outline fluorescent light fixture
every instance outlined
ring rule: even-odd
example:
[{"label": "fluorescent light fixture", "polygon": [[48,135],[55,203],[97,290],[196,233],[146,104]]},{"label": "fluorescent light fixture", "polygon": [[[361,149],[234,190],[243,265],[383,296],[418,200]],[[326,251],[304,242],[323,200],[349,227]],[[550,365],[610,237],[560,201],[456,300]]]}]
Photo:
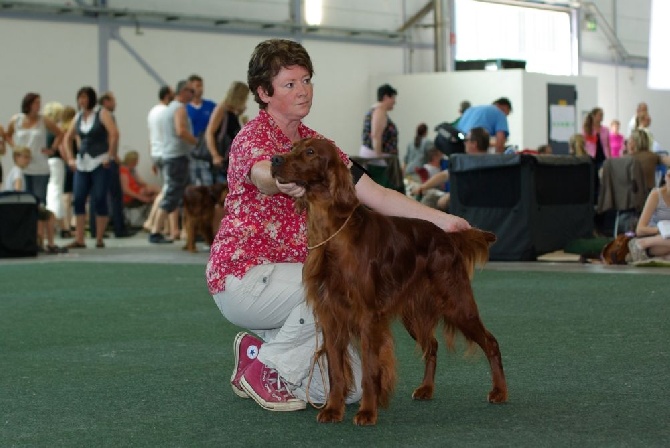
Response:
[{"label": "fluorescent light fixture", "polygon": [[670,62],[667,57],[667,43],[670,42],[670,27],[668,27],[668,21],[670,21],[670,3],[666,0],[652,0],[651,5],[651,17],[649,41],[649,52],[648,75],[647,83],[649,89],[666,90],[670,90]]},{"label": "fluorescent light fixture", "polygon": [[305,20],[306,23],[311,26],[319,26],[322,22],[323,9],[322,0],[304,0]]}]

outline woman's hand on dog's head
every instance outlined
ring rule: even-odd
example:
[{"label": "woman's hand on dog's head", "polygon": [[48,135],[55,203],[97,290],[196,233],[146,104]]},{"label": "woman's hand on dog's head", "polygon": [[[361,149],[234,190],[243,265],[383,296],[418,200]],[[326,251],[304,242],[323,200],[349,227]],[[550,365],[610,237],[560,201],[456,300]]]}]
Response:
[{"label": "woman's hand on dog's head", "polygon": [[279,191],[294,198],[299,198],[305,195],[305,188],[295,183],[282,183],[276,180],[276,184]]}]

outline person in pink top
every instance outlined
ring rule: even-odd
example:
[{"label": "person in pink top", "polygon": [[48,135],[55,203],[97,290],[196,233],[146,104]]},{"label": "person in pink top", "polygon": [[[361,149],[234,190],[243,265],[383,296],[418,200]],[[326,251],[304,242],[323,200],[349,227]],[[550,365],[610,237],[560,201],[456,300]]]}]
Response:
[{"label": "person in pink top", "polygon": [[[327,372],[316,366],[311,376],[310,371],[316,346],[322,341],[315,324],[312,311],[306,304],[302,282],[302,267],[307,255],[306,216],[295,211],[294,200],[306,191],[298,184],[280,184],[271,177],[271,156],[289,152],[294,142],[304,138],[323,136],[301,123],[311,109],[313,93],[311,60],[303,45],[290,40],[272,39],[256,45],[248,66],[248,86],[260,108],[259,114],[245,125],[235,138],[231,147],[228,180],[229,193],[225,202],[225,215],[211,248],[206,274],[209,290],[223,316],[229,321],[254,333],[240,332],[234,340],[235,365],[231,378],[232,391],[241,398],[250,397],[263,408],[274,411],[291,411],[305,409],[307,400],[325,403]],[[466,220],[424,206],[402,194],[378,185],[340,151],[341,158],[351,169],[359,199],[367,206],[384,214],[419,218],[431,221],[446,231],[457,231],[470,228]],[[348,402],[360,400],[360,358],[351,348],[355,390],[350,391]]]},{"label": "person in pink top", "polygon": [[609,140],[609,132],[607,127],[602,126],[602,122],[604,114],[601,108],[596,107],[585,117],[583,125],[583,133],[585,141],[585,150],[592,160],[594,169],[594,203],[597,203],[600,184],[600,170],[605,160],[611,156]]},{"label": "person in pink top", "polygon": [[601,124],[604,116],[602,108],[594,108],[585,118],[583,126],[583,131],[586,143],[585,148],[590,157],[595,160],[597,164],[602,165],[605,159],[611,157],[611,152],[609,140],[609,129]]},{"label": "person in pink top", "polygon": [[610,125],[609,136],[610,151],[611,157],[616,158],[621,157],[625,148],[624,143],[624,136],[620,132],[620,124],[619,120],[612,120]]}]

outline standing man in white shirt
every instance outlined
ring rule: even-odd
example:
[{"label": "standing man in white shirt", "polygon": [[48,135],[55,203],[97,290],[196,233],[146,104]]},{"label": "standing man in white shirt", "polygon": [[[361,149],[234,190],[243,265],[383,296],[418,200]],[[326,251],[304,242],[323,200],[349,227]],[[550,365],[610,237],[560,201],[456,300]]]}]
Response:
[{"label": "standing man in white shirt", "polygon": [[166,239],[160,232],[165,220],[169,214],[179,210],[181,204],[184,191],[189,183],[189,157],[190,149],[198,142],[192,131],[192,126],[185,106],[192,100],[194,91],[187,80],[178,81],[175,91],[175,98],[160,115],[161,141],[162,151],[161,155],[163,167],[163,197],[160,202],[149,238],[149,242],[154,244],[171,243],[173,240]]},{"label": "standing man in white shirt", "polygon": [[[159,103],[153,106],[150,110],[147,117],[149,140],[149,152],[152,163],[152,171],[154,175],[158,176],[162,185],[163,181],[161,170],[162,172],[162,141],[160,119],[162,113],[166,110],[167,106],[174,98],[174,93],[171,87],[167,85],[162,85],[158,93]],[[143,226],[148,232],[152,229],[158,206],[163,196],[162,189],[154,202],[148,217]],[[173,212],[169,217],[169,224],[172,229],[178,229],[178,213]]]}]

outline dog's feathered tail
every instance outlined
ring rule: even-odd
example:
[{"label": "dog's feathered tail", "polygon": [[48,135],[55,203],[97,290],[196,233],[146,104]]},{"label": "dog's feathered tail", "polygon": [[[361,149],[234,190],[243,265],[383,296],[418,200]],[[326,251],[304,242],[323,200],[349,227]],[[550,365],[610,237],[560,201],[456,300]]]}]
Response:
[{"label": "dog's feathered tail", "polygon": [[476,266],[483,266],[489,259],[489,246],[497,240],[493,233],[472,228],[467,230],[452,234],[457,237],[457,246],[463,258],[470,279],[473,279],[474,271]]},{"label": "dog's feathered tail", "polygon": [[[476,266],[482,266],[488,261],[489,255],[489,246],[497,240],[493,233],[473,228],[464,231],[452,233],[453,238],[467,271],[470,280],[472,280]],[[449,321],[444,321],[443,332],[448,350],[453,351],[455,348],[455,341],[456,337],[459,332],[455,326]],[[478,346],[470,339],[466,337],[467,347],[466,354],[473,354],[476,350]]]}]

